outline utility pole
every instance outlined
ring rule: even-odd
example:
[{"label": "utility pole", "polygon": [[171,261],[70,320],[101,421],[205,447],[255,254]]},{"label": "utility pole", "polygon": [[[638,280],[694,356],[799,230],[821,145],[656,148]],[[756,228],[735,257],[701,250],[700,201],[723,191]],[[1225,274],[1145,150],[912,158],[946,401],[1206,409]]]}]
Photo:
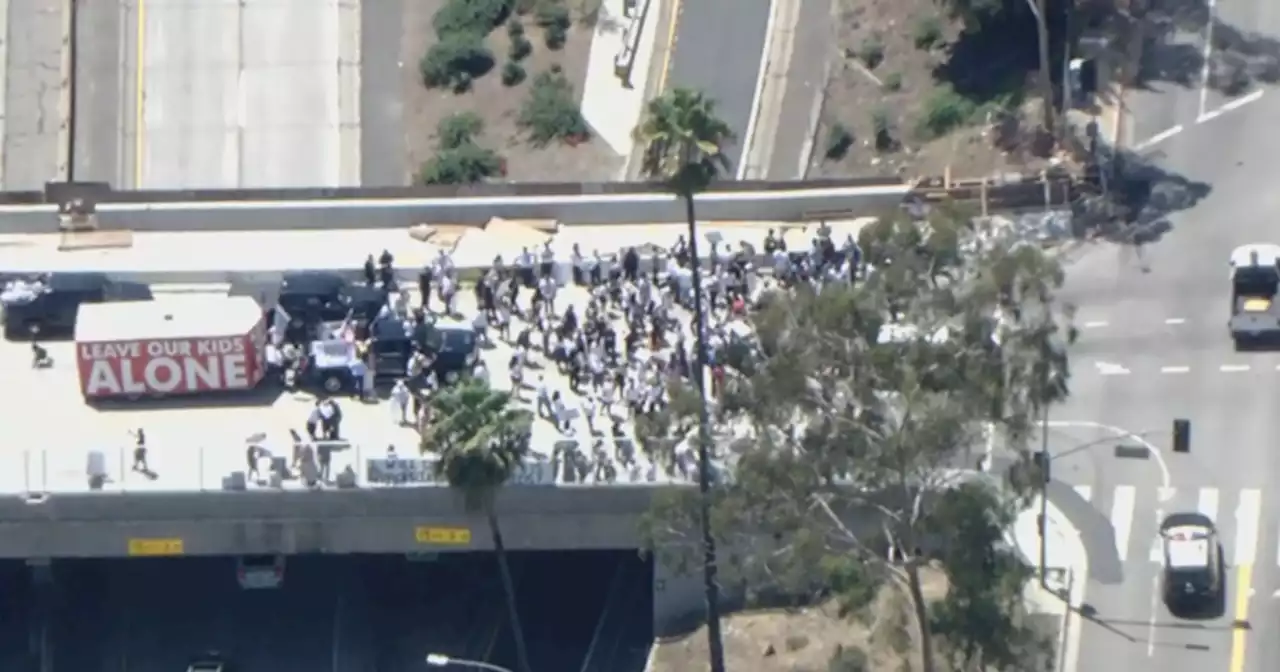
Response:
[{"label": "utility pole", "polygon": [[1046,0],[1026,0],[1036,22],[1040,72],[1039,76],[1043,110],[1043,120],[1044,130],[1056,139],[1055,109],[1051,76],[1050,55],[1050,40],[1047,23]]}]

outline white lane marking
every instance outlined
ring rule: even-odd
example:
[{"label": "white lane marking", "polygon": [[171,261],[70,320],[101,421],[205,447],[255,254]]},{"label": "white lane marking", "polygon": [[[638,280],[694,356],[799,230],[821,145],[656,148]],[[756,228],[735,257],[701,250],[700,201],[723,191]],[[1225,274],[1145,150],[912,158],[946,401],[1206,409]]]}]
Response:
[{"label": "white lane marking", "polygon": [[1256,560],[1261,508],[1261,491],[1256,489],[1242,489],[1239,494],[1239,499],[1235,515],[1236,528],[1235,533],[1236,537],[1233,559],[1229,561],[1236,566],[1247,564],[1253,564]]},{"label": "white lane marking", "polygon": [[1233,100],[1214,110],[1206,113],[1204,112],[1197,118],[1196,123],[1203,123],[1211,120],[1225,113],[1239,108],[1256,101],[1262,97],[1264,92],[1260,89],[1249,94]]},{"label": "white lane marking", "polygon": [[1190,372],[1190,367],[1186,366],[1166,366],[1161,367],[1160,372],[1164,374],[1184,374]]},{"label": "white lane marking", "polygon": [[1163,321],[1167,325],[1180,325],[1186,322],[1186,318],[1168,318]]},{"label": "white lane marking", "polygon": [[1158,487],[1158,501],[1162,504],[1169,502],[1176,494],[1176,488],[1165,486]]},{"label": "white lane marking", "polygon": [[[1051,420],[1042,424],[1046,425],[1051,428],[1088,428],[1106,431],[1115,437],[1137,443],[1146,448],[1149,454],[1155,461],[1160,472],[1161,482],[1160,492],[1172,492],[1170,471],[1160,448],[1140,435],[1118,426],[1087,420]],[[1168,501],[1162,493],[1160,501]]]},{"label": "white lane marking", "polygon": [[1133,147],[1134,151],[1141,151],[1150,148],[1155,145],[1171,138],[1181,133],[1185,128],[1181,125],[1177,125],[1159,133]]},{"label": "white lane marking", "polygon": [[1119,559],[1122,563],[1126,561],[1128,554],[1128,549],[1136,500],[1136,488],[1132,486],[1116,486],[1110,516],[1110,520],[1113,526]]},{"label": "white lane marking", "polygon": [[1091,502],[1093,491],[1092,487],[1088,485],[1076,485],[1072,487],[1080,497],[1086,502]]},{"label": "white lane marking", "polygon": [[1083,326],[1085,328],[1102,328],[1107,326],[1110,324],[1106,321],[1090,321],[1084,323]]},{"label": "white lane marking", "polygon": [[1148,556],[1148,561],[1155,564],[1163,564],[1163,546],[1161,538],[1158,532],[1152,538]]},{"label": "white lane marking", "polygon": [[1119,364],[1104,362],[1096,362],[1095,364],[1098,370],[1101,375],[1126,375],[1130,373],[1130,370]]},{"label": "white lane marking", "polygon": [[1242,372],[1250,370],[1250,365],[1223,365],[1219,367],[1220,372],[1229,373]]}]

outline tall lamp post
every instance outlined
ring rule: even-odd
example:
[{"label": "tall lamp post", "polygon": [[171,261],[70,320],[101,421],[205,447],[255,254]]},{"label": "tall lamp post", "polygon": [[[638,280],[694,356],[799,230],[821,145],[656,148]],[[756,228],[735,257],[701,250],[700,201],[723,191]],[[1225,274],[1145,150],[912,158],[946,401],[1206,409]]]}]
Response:
[{"label": "tall lamp post", "polygon": [[[696,356],[694,377],[699,399],[697,459],[698,463],[699,515],[702,538],[704,589],[707,608],[708,642],[712,672],[724,672],[724,656],[719,607],[720,599],[717,575],[716,543],[711,525],[711,422],[706,385],[707,323],[704,301],[702,262],[699,252],[693,189],[689,189],[681,194],[685,201],[688,224],[688,247],[692,266]],[[685,156],[684,169],[690,171],[703,170],[701,151],[696,144],[690,143],[683,148]],[[698,183],[693,178],[678,183]]]},{"label": "tall lamp post", "polygon": [[1054,105],[1049,52],[1049,37],[1046,12],[1046,0],[1025,0],[1036,22],[1040,72],[1039,77],[1041,94],[1043,101],[1043,123],[1047,132],[1056,137],[1055,109]]},{"label": "tall lamp post", "polygon": [[453,666],[464,668],[468,668],[490,672],[513,672],[509,669],[498,665],[476,660],[451,657],[443,654],[433,653],[427,654],[425,661],[428,666],[441,668]]}]

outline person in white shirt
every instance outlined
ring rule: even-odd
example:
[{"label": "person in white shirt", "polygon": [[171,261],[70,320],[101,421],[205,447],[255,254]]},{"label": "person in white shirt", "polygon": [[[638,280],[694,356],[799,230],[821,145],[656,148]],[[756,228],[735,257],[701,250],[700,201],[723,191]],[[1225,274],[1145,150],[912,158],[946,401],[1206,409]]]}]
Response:
[{"label": "person in white shirt", "polygon": [[484,311],[480,309],[473,318],[472,323],[473,328],[478,344],[483,345],[489,344],[489,340],[487,332],[488,324],[488,317]]},{"label": "person in white shirt", "polygon": [[409,425],[409,409],[411,394],[404,380],[397,380],[391,391],[390,396],[393,407],[393,419],[401,426]]},{"label": "person in white shirt", "polygon": [[448,316],[456,315],[456,306],[457,282],[451,277],[444,277],[439,284],[441,301],[444,305],[444,314]]},{"label": "person in white shirt", "polygon": [[589,394],[582,397],[582,405],[583,415],[588,426],[589,431],[593,436],[597,433],[595,421],[596,421],[597,405],[595,399]]},{"label": "person in white shirt", "polygon": [[555,301],[558,288],[558,284],[553,277],[549,275],[544,277],[540,280],[539,289],[542,296],[547,314],[555,317],[556,313]]},{"label": "person in white shirt", "polygon": [[534,258],[527,247],[523,247],[520,254],[517,256],[516,263],[521,283],[530,288],[535,287],[535,279],[533,271],[534,263]]},{"label": "person in white shirt", "polygon": [[554,412],[552,405],[552,394],[545,380],[545,377],[540,375],[537,380],[535,396],[535,411],[539,418],[550,418]]}]

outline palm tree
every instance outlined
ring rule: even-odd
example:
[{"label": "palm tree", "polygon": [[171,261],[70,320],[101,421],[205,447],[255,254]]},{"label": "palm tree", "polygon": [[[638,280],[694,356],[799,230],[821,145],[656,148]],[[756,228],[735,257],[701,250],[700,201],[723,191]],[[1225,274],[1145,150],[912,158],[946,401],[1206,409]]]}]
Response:
[{"label": "palm tree", "polygon": [[493,390],[484,381],[470,380],[462,384],[436,392],[428,402],[433,421],[422,436],[421,451],[438,454],[435,466],[436,474],[461,494],[467,511],[484,513],[497,558],[520,672],[531,672],[514,592],[514,587],[495,504],[497,494],[521,466],[529,450],[532,415],[529,411],[512,407],[512,394]]},{"label": "palm tree", "polygon": [[684,201],[688,228],[688,247],[695,271],[693,286],[695,319],[697,323],[694,379],[700,399],[698,445],[698,484],[700,495],[700,523],[702,531],[704,592],[706,601],[711,672],[724,672],[725,667],[720,618],[719,590],[716,575],[716,545],[711,528],[710,465],[711,430],[705,383],[705,369],[707,349],[702,282],[696,273],[700,271],[695,205],[695,195],[703,190],[730,165],[721,148],[733,139],[731,128],[715,114],[715,102],[699,92],[677,87],[648,102],[641,122],[632,135],[645,148],[642,170],[648,177],[661,181]]}]

